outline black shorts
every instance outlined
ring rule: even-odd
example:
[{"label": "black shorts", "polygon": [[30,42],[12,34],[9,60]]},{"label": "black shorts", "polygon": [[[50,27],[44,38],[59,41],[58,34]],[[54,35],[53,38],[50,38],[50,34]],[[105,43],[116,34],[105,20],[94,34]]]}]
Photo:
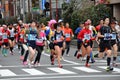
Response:
[{"label": "black shorts", "polygon": [[54,46],[59,46],[60,48],[63,47],[63,42],[57,42],[59,43],[54,43]]},{"label": "black shorts", "polygon": [[93,46],[93,42],[94,41],[90,40],[90,45],[91,49]]},{"label": "black shorts", "polygon": [[9,37],[9,40],[14,41],[14,37]]},{"label": "black shorts", "polygon": [[116,44],[117,44],[116,40],[112,40],[111,43],[111,47],[112,47]]},{"label": "black shorts", "polygon": [[2,45],[5,45],[7,48],[9,45],[9,43],[7,42],[3,42]]},{"label": "black shorts", "polygon": [[86,49],[89,45],[90,47],[90,42],[86,42],[88,43],[83,43],[83,45]]},{"label": "black shorts", "polygon": [[51,42],[50,41],[49,47],[50,49],[54,49],[54,44]]},{"label": "black shorts", "polygon": [[36,47],[36,42],[34,41],[29,41],[28,46],[33,48],[34,50]]},{"label": "black shorts", "polygon": [[110,41],[102,41],[102,43],[101,41],[99,45],[100,51],[100,52],[104,52],[107,48],[107,50],[111,50],[111,46]]}]

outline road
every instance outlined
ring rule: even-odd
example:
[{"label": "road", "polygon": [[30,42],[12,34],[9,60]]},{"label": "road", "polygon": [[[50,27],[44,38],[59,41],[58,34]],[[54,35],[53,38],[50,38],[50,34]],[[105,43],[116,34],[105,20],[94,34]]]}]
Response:
[{"label": "road", "polygon": [[[7,58],[6,56],[5,58],[1,53],[0,56],[0,80],[62,80],[60,79],[65,80],[98,80],[120,80],[120,63],[118,60],[118,67],[114,68],[114,71],[112,72],[107,72],[105,71],[106,65],[106,60],[104,59],[100,59],[96,58],[96,62],[93,64],[92,62],[90,68],[85,67],[84,65],[85,61],[83,61],[80,59],[76,59],[73,55],[76,49],[74,48],[76,47],[71,47],[70,54],[70,56],[68,56],[64,55],[64,60],[61,61],[63,68],[58,68],[57,65],[57,59],[55,62],[56,64],[54,65],[52,65],[50,64],[49,53],[45,53],[44,51],[41,57],[41,64],[37,68],[33,67],[32,68],[28,68],[28,66],[24,66],[22,65],[22,61],[20,61],[19,56],[20,58],[20,54],[17,48],[16,50],[15,48],[14,53],[16,54],[12,55],[8,54]],[[96,53],[95,51],[94,53]]]}]

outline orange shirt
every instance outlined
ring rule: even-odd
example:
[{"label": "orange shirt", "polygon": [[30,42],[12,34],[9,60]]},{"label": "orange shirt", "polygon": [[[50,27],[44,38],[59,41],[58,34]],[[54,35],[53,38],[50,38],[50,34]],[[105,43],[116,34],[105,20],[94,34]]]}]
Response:
[{"label": "orange shirt", "polygon": [[64,34],[66,38],[66,41],[71,41],[71,37],[73,34],[73,32],[71,28],[65,28],[64,30]]},{"label": "orange shirt", "polygon": [[61,29],[64,35],[65,29],[65,27],[63,26],[61,26]]}]

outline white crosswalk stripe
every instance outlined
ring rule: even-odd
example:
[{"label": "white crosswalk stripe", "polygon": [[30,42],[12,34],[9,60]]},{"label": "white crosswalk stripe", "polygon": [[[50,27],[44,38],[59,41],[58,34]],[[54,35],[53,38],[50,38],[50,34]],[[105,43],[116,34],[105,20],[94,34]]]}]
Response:
[{"label": "white crosswalk stripe", "polygon": [[70,71],[60,68],[54,67],[56,68],[47,68],[49,69],[60,74],[77,74],[74,72]]},{"label": "white crosswalk stripe", "polygon": [[90,73],[94,73],[92,72],[96,73],[101,72],[101,71],[89,68],[85,67],[72,67],[75,69],[86,72]]},{"label": "white crosswalk stripe", "polygon": [[[116,73],[120,73],[120,69],[119,68],[115,68],[112,70]],[[106,66],[97,66],[102,69],[106,69]]]},{"label": "white crosswalk stripe", "polygon": [[[68,69],[64,68],[52,67],[47,67],[44,69],[49,70],[49,73],[45,72],[44,71],[44,70],[33,68],[23,68],[19,69],[22,70],[22,73],[20,74],[15,73],[13,70],[7,69],[0,69],[0,76],[2,77],[4,77],[9,76],[7,77],[11,76],[9,77],[13,76],[11,77],[16,76],[24,76],[28,75],[26,76],[34,75],[32,76],[37,75],[41,75],[39,76],[46,75],[52,75],[67,74],[78,74],[77,70],[78,71],[82,71],[86,73],[100,73],[104,72],[102,71],[106,69],[106,66],[101,66],[91,67],[79,66],[74,67],[74,66]],[[120,68],[114,68],[113,72],[111,73],[120,73]],[[103,70],[101,70],[102,68]]]},{"label": "white crosswalk stripe", "polygon": [[2,69],[1,71],[0,69],[0,75],[3,76],[15,76],[17,75],[10,70],[6,69]]},{"label": "white crosswalk stripe", "polygon": [[40,71],[35,69],[21,69],[24,71],[30,74],[31,75],[45,75],[46,73]]}]

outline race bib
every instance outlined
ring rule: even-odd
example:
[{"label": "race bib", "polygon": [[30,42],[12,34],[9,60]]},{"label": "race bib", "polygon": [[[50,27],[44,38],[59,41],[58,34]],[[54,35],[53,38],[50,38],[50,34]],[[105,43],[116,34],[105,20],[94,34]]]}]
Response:
[{"label": "race bib", "polygon": [[7,34],[5,33],[3,33],[3,39],[7,39]]},{"label": "race bib", "polygon": [[29,34],[29,40],[36,40],[36,35],[32,34]]},{"label": "race bib", "polygon": [[109,33],[105,33],[104,36],[104,40],[110,40],[111,38],[110,39],[111,34]]},{"label": "race bib", "polygon": [[85,40],[90,40],[91,36],[90,38],[90,34],[85,34],[84,37]]},{"label": "race bib", "polygon": [[12,30],[11,33],[10,37],[14,37],[14,32]]},{"label": "race bib", "polygon": [[39,43],[43,43],[43,39],[40,38],[40,39],[35,40]]},{"label": "race bib", "polygon": [[60,40],[61,39],[61,35],[56,35],[56,40]]},{"label": "race bib", "polygon": [[65,34],[66,38],[70,38],[70,34]]},{"label": "race bib", "polygon": [[116,38],[116,33],[112,33],[111,36],[112,38],[110,39],[115,40]]}]

